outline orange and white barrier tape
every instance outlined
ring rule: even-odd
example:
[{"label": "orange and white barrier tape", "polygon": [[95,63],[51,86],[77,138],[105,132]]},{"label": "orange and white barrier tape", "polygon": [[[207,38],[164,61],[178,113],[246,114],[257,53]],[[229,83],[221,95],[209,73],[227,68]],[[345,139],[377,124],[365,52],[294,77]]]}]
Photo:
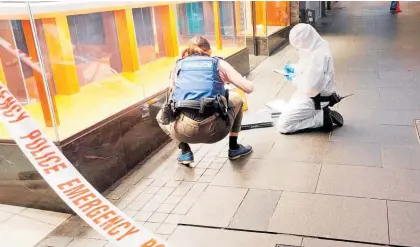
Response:
[{"label": "orange and white barrier tape", "polygon": [[127,216],[100,194],[77,170],[55,145],[54,143],[45,136],[35,121],[2,83],[0,81],[0,118],[15,141],[22,151],[31,162],[44,179],[68,206],[93,228],[111,242],[115,243],[119,246],[130,247],[167,247],[166,243],[155,238],[153,234]]}]

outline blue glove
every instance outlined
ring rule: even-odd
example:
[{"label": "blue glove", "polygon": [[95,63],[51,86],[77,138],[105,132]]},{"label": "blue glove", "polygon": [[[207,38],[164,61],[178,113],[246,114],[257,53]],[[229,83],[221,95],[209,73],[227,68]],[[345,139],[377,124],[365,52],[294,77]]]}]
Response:
[{"label": "blue glove", "polygon": [[284,67],[285,72],[288,73],[295,73],[295,69],[289,65],[287,63]]},{"label": "blue glove", "polygon": [[292,81],[295,76],[295,74],[286,74],[285,76],[287,80]]}]

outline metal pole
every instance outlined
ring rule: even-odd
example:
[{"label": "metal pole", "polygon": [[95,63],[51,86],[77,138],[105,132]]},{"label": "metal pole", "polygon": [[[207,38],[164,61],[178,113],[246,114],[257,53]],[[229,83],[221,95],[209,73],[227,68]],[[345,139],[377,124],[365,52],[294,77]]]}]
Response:
[{"label": "metal pole", "polygon": [[35,20],[34,21],[32,10],[30,5],[29,2],[26,2],[28,7],[30,21],[33,32],[35,46],[36,48],[39,62],[40,70],[44,82],[44,86],[47,94],[47,99],[53,123],[55,136],[57,141],[60,140],[57,138],[59,138],[56,120],[55,112],[53,107],[53,103],[51,98],[51,94],[46,73],[45,72],[45,68],[38,38]]},{"label": "metal pole", "polygon": [[252,22],[252,26],[253,32],[252,36],[254,55],[257,56],[259,55],[258,46],[256,40],[256,34],[255,36],[256,30],[256,8],[255,1],[251,1],[251,8]]},{"label": "metal pole", "polygon": [[236,5],[235,7],[236,2],[230,2],[232,5],[233,21],[233,44],[236,45],[237,39],[237,31],[236,14]]},{"label": "metal pole", "polygon": [[321,15],[322,17],[326,17],[327,16],[326,13],[326,2],[325,1],[321,1]]}]

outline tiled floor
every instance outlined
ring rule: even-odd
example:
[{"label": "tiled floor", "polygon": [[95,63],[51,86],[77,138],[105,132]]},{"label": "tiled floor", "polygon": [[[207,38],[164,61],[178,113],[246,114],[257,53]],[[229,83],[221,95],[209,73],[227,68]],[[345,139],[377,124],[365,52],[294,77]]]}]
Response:
[{"label": "tiled floor", "polygon": [[[247,159],[235,162],[227,161],[227,142],[223,141],[212,145],[193,145],[197,167],[190,169],[179,166],[176,162],[176,147],[171,143],[113,187],[106,196],[122,210],[175,247],[203,246],[242,247],[266,246],[343,247],[367,247],[388,245],[420,247],[420,148],[415,128],[415,119],[420,119],[420,41],[420,2],[401,2],[403,12],[396,15],[389,14],[389,2],[339,2],[334,5],[332,14],[321,21],[324,25],[319,27],[321,34],[330,44],[334,57],[338,93],[355,93],[340,104],[337,109],[344,115],[345,125],[331,134],[315,133],[287,136],[281,135],[271,128],[242,131],[240,141],[254,146],[254,153]],[[297,60],[297,54],[290,46],[263,61],[248,77],[255,82],[256,91],[248,97],[249,113],[261,109],[268,100],[278,99],[287,100],[295,89],[271,69]],[[112,246],[77,217],[72,217],[35,246],[74,247]],[[0,214],[0,222],[9,221],[16,225],[34,215],[30,211],[17,216],[4,210]],[[53,226],[56,221],[50,217],[42,217],[41,225]]]},{"label": "tiled floor", "polygon": [[56,228],[64,222],[71,215],[60,213],[13,206],[0,204],[0,236],[1,246],[31,247],[35,246],[39,242],[51,233]]}]

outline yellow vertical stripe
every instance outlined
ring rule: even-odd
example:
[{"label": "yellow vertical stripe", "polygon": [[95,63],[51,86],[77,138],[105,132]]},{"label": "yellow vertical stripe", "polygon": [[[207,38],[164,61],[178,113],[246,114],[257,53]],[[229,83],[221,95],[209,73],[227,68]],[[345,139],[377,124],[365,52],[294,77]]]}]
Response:
[{"label": "yellow vertical stripe", "polygon": [[123,72],[134,72],[140,69],[136,37],[135,32],[135,28],[134,23],[133,14],[131,9],[115,10],[114,15],[116,23],[119,46]]},{"label": "yellow vertical stripe", "polygon": [[66,16],[56,16],[58,17],[42,19],[43,29],[49,53],[50,60],[53,73],[54,81],[57,94],[69,95],[71,94],[78,93],[80,90],[72,44],[71,41],[69,28]]},{"label": "yellow vertical stripe", "polygon": [[170,32],[171,52],[166,55],[170,57],[174,57],[178,56],[179,52],[179,48],[177,32],[177,23],[176,18],[175,7],[174,5],[170,5],[169,8],[169,14]]},{"label": "yellow vertical stripe", "polygon": [[3,85],[7,86],[7,83],[5,77],[4,72],[2,67],[1,58],[0,59],[0,80],[3,84]]},{"label": "yellow vertical stripe", "polygon": [[219,3],[218,1],[214,1],[213,4],[214,20],[215,32],[216,46],[218,50],[221,50],[222,48],[222,42],[221,31],[220,18]]}]

